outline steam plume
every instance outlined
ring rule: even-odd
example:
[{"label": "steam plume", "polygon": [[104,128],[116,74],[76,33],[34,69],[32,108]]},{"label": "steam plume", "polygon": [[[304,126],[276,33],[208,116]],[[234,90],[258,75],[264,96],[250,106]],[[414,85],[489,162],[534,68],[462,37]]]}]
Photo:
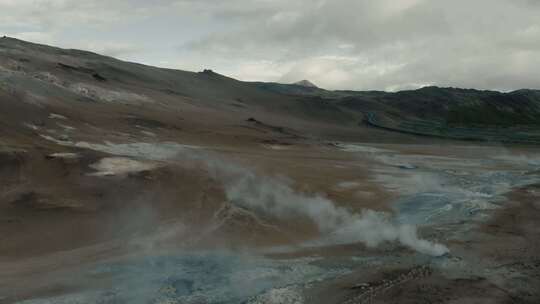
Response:
[{"label": "steam plume", "polygon": [[445,255],[449,250],[446,246],[421,239],[417,236],[416,227],[409,225],[400,225],[393,223],[387,214],[370,210],[365,210],[360,213],[353,213],[345,208],[337,206],[330,200],[319,195],[309,195],[295,191],[288,183],[280,179],[255,175],[253,171],[213,157],[199,154],[196,158],[205,162],[214,178],[220,181],[224,186],[226,197],[232,203],[247,209],[276,217],[282,219],[292,219],[300,217],[304,217],[314,222],[322,233],[334,240],[342,243],[361,242],[370,247],[374,247],[384,242],[391,242],[396,241],[421,253],[436,256]]}]

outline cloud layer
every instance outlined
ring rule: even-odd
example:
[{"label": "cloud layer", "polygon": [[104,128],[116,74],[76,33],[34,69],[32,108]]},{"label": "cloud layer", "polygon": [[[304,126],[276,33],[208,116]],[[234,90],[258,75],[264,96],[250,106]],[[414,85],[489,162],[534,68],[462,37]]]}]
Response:
[{"label": "cloud layer", "polygon": [[532,0],[459,0],[453,1],[431,0],[252,0],[219,1],[215,0],[121,0],[117,1],[33,0],[0,0],[0,31],[19,38],[63,46],[89,49],[126,59],[150,64],[192,70],[207,68],[244,80],[255,80],[289,82],[307,78],[323,87],[338,89],[376,89],[395,90],[430,85],[470,87],[505,90],[539,87],[540,71],[540,3]]}]

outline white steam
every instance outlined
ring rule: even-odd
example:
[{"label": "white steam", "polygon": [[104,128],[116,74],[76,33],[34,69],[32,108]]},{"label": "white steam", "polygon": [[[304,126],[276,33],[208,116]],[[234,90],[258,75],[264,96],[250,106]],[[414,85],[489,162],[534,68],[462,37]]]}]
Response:
[{"label": "white steam", "polygon": [[84,142],[74,143],[67,141],[61,141],[45,135],[40,135],[61,145],[92,149],[116,155],[120,155],[149,160],[172,160],[174,155],[189,161],[201,161],[206,164],[215,179],[223,183],[227,198],[232,203],[254,212],[260,212],[281,219],[289,219],[293,220],[302,217],[307,218],[315,223],[321,232],[335,242],[346,243],[361,242],[372,248],[384,242],[396,241],[421,253],[437,256],[443,255],[449,251],[446,246],[418,238],[415,226],[408,225],[400,225],[393,223],[387,214],[366,210],[359,214],[337,206],[329,199],[316,195],[308,195],[294,191],[287,183],[280,179],[259,176],[247,169],[209,155],[194,146],[181,145],[176,143],[162,143],[156,144],[142,143],[120,144],[93,144]]},{"label": "white steam", "polygon": [[204,159],[214,177],[223,183],[227,199],[232,203],[253,211],[273,216],[280,219],[294,220],[300,217],[308,218],[316,224],[321,233],[340,243],[362,242],[370,247],[374,247],[384,242],[398,242],[421,253],[436,256],[445,255],[449,250],[446,246],[421,239],[417,236],[416,227],[409,225],[399,225],[392,222],[387,214],[370,210],[366,210],[359,214],[337,206],[330,200],[319,195],[309,195],[297,192],[285,182],[279,179],[259,176],[247,169],[219,160],[198,155],[198,159]]}]

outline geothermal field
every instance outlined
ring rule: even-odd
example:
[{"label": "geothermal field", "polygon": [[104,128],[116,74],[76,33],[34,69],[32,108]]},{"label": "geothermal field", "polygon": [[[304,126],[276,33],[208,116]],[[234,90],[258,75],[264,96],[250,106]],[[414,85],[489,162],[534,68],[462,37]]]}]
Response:
[{"label": "geothermal field", "polygon": [[[329,91],[306,85],[242,82],[208,70],[197,73],[134,64],[84,51],[61,49],[6,37],[0,40],[0,302],[25,304],[126,303],[144,304],[203,303],[297,304],[408,303],[540,303],[540,154],[536,112],[518,124],[493,127],[492,121],[513,119],[520,109],[540,110],[540,92],[530,90],[505,93],[432,87],[398,93]],[[465,107],[468,115],[458,116]],[[411,102],[422,99],[422,106]]]}]

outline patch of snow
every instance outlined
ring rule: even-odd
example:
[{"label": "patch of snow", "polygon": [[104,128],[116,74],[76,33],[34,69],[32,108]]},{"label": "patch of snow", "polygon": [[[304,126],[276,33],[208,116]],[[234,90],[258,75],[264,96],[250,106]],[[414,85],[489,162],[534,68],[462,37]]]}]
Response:
[{"label": "patch of snow", "polygon": [[170,159],[178,155],[178,153],[187,149],[197,149],[197,146],[184,145],[172,142],[154,143],[146,143],[142,142],[123,144],[115,144],[108,142],[104,144],[96,144],[84,142],[77,142],[74,147],[84,148],[103,152],[115,155],[127,156],[151,160],[163,160]]},{"label": "patch of snow", "polygon": [[64,116],[59,114],[54,113],[50,113],[48,117],[50,119],[54,119],[67,120],[67,117]]},{"label": "patch of snow", "polygon": [[57,123],[58,126],[63,128],[65,131],[70,132],[76,130],[76,128],[71,126],[59,123]]},{"label": "patch of snow", "polygon": [[36,131],[40,129],[41,128],[33,124],[29,123],[24,123],[23,125],[26,127]]},{"label": "patch of snow", "polygon": [[157,167],[157,165],[153,163],[143,162],[127,158],[119,157],[112,157],[108,158],[104,158],[96,163],[90,165],[91,168],[99,171],[88,175],[95,176],[103,176],[120,175],[124,174],[140,172],[149,170],[153,169]]},{"label": "patch of snow", "polygon": [[341,150],[346,152],[350,152],[371,153],[383,153],[394,152],[391,150],[378,148],[370,146],[355,144],[351,144],[339,143],[335,145]]},{"label": "patch of snow", "polygon": [[76,94],[81,95],[96,100],[110,102],[121,102],[129,104],[136,104],[154,102],[146,96],[139,94],[129,92],[112,90],[86,83],[70,83],[49,72],[39,72],[32,75],[33,77],[38,80],[50,83],[57,86],[68,90]]},{"label": "patch of snow", "polygon": [[71,141],[67,140],[63,140],[57,139],[53,137],[48,135],[40,134],[40,138],[41,137],[45,139],[53,142],[59,145],[66,146],[72,146],[75,144]]},{"label": "patch of snow", "polygon": [[48,155],[49,158],[53,158],[70,159],[76,159],[80,157],[80,155],[76,153],[53,153]]},{"label": "patch of snow", "polygon": [[197,146],[180,144],[173,142],[149,143],[141,142],[121,144],[116,144],[108,142],[104,144],[81,142],[77,142],[75,143],[69,140],[61,140],[48,135],[40,134],[40,137],[60,145],[88,149],[120,156],[124,156],[152,160],[165,160],[173,158],[178,155],[178,153],[186,150],[187,149],[197,149],[201,148]]},{"label": "patch of snow", "polygon": [[141,130],[143,131],[139,131],[144,135],[152,137],[156,137],[156,134],[152,132],[148,131],[147,131]]},{"label": "patch of snow", "polygon": [[146,96],[134,93],[121,91],[116,91],[107,89],[93,85],[82,83],[77,83],[69,86],[68,89],[75,93],[92,99],[104,101],[109,102],[122,102],[130,104],[133,103],[137,104],[140,103],[145,103],[154,102]]},{"label": "patch of snow", "polygon": [[286,145],[262,145],[266,148],[273,150],[287,150],[290,148]]}]

